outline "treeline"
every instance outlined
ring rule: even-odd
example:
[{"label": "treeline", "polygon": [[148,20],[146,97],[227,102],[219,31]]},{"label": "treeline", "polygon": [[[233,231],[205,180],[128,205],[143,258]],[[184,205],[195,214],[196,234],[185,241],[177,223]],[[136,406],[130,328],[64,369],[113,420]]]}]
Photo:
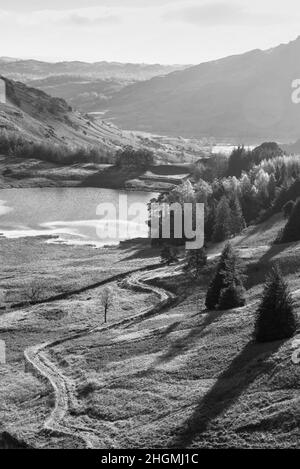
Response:
[{"label": "treeline", "polygon": [[82,147],[78,146],[70,146],[59,144],[29,141],[15,133],[9,133],[5,131],[0,131],[0,154],[24,158],[31,158],[54,163],[67,165],[79,163],[86,163],[90,162],[95,163],[108,163],[112,162],[112,157],[111,153],[99,147],[93,146]]},{"label": "treeline", "polygon": [[127,146],[123,149],[116,152],[115,165],[118,167],[123,168],[146,169],[150,167],[154,164],[154,156],[153,152],[143,148],[139,149],[135,149],[131,146]]}]

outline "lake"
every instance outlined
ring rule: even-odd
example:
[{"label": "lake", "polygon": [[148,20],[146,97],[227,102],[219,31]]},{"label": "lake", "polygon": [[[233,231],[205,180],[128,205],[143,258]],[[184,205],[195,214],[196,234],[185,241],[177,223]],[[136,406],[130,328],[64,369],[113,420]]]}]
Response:
[{"label": "lake", "polygon": [[22,189],[0,189],[0,233],[7,237],[16,238],[30,236],[50,235],[54,237],[46,242],[77,244],[91,244],[99,247],[108,244],[116,244],[121,240],[148,236],[148,227],[146,223],[148,215],[147,204],[156,194],[141,192],[130,192],[107,189],[91,188],[26,188]]}]

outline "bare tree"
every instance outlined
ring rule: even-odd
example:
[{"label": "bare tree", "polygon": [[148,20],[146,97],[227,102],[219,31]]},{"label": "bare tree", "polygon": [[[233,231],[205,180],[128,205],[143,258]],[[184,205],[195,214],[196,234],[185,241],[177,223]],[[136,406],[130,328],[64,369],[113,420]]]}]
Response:
[{"label": "bare tree", "polygon": [[39,280],[33,280],[27,288],[25,294],[27,301],[32,302],[37,302],[43,299],[45,287],[43,283]]},{"label": "bare tree", "polygon": [[102,291],[101,301],[104,311],[104,323],[108,322],[107,321],[107,314],[110,307],[112,306],[113,302],[113,296],[112,289],[108,287],[107,287]]},{"label": "bare tree", "polygon": [[0,308],[5,308],[5,307],[6,291],[4,289],[0,289]]}]

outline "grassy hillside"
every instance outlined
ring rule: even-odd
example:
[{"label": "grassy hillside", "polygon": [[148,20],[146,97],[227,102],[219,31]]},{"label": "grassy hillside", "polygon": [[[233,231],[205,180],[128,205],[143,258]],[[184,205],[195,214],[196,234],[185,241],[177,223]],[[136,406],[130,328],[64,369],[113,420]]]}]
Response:
[{"label": "grassy hillside", "polygon": [[[161,268],[143,275],[144,281],[171,291],[178,296],[176,304],[148,317],[105,331],[84,332],[86,327],[101,326],[103,320],[99,303],[102,287],[96,287],[77,295],[72,294],[72,285],[68,285],[69,295],[63,299],[14,311],[2,317],[1,338],[9,341],[8,364],[1,368],[1,392],[11,391],[6,402],[5,428],[16,434],[22,418],[22,439],[39,447],[76,447],[84,445],[82,439],[70,438],[63,434],[46,434],[42,424],[53,408],[55,398],[50,388],[28,373],[24,374],[23,355],[24,348],[59,336],[66,337],[73,331],[82,331],[79,337],[57,342],[42,353],[62,374],[70,393],[67,412],[61,422],[69,428],[86,429],[84,433],[95,447],[237,447],[299,447],[299,367],[292,362],[292,354],[296,346],[292,340],[259,345],[252,342],[252,335],[255,313],[262,289],[262,282],[273,261],[279,262],[292,290],[298,314],[300,313],[300,295],[298,278],[300,274],[300,243],[271,247],[270,242],[285,222],[278,214],[263,224],[250,227],[232,242],[241,256],[247,275],[247,305],[243,308],[228,311],[207,312],[204,307],[204,299],[208,283],[222,245],[216,245],[209,252],[209,263],[198,283],[191,285],[180,266]],[[54,262],[64,280],[70,277],[73,268],[80,268],[83,285],[99,279],[99,257],[85,256],[82,248],[74,249],[72,262],[66,262],[71,247],[60,247],[58,251],[49,245],[43,244],[44,253],[39,259],[47,259],[47,272],[50,263]],[[111,283],[119,300],[111,312],[110,324],[119,318],[137,313],[158,300],[151,294],[129,286],[126,282]],[[117,270],[140,266],[157,261],[156,254],[142,245],[129,242],[107,254],[99,252],[98,256],[106,256]],[[2,241],[5,268],[1,285],[10,285],[8,266],[25,241]],[[28,280],[42,269],[42,264],[26,264],[26,276]],[[26,249],[41,250],[38,246],[28,239]],[[14,278],[14,295],[20,290],[18,278]],[[20,265],[17,270],[21,277],[22,270]],[[103,271],[100,278],[109,274]],[[19,384],[22,380],[22,392]]]},{"label": "grassy hillside", "polygon": [[7,104],[0,104],[0,127],[2,132],[6,132],[10,134],[15,134],[17,138],[23,138],[28,141],[41,142],[52,145],[56,144],[74,146],[96,146],[101,151],[114,151],[124,145],[134,144],[134,141],[124,134],[120,129],[109,123],[100,120],[95,121],[90,118],[75,111],[62,98],[53,98],[42,91],[27,86],[20,82],[15,82],[2,77],[6,84],[6,88]]}]

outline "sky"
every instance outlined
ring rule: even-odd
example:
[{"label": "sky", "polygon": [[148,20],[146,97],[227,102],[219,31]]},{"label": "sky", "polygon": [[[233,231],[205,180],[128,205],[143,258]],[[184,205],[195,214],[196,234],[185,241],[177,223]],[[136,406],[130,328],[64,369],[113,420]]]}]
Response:
[{"label": "sky", "polygon": [[300,35],[300,4],[299,0],[131,0],[0,0],[0,56],[56,61],[69,60],[81,60],[91,62],[105,60],[109,61],[178,64],[195,64],[258,48],[265,49],[293,40]]}]

